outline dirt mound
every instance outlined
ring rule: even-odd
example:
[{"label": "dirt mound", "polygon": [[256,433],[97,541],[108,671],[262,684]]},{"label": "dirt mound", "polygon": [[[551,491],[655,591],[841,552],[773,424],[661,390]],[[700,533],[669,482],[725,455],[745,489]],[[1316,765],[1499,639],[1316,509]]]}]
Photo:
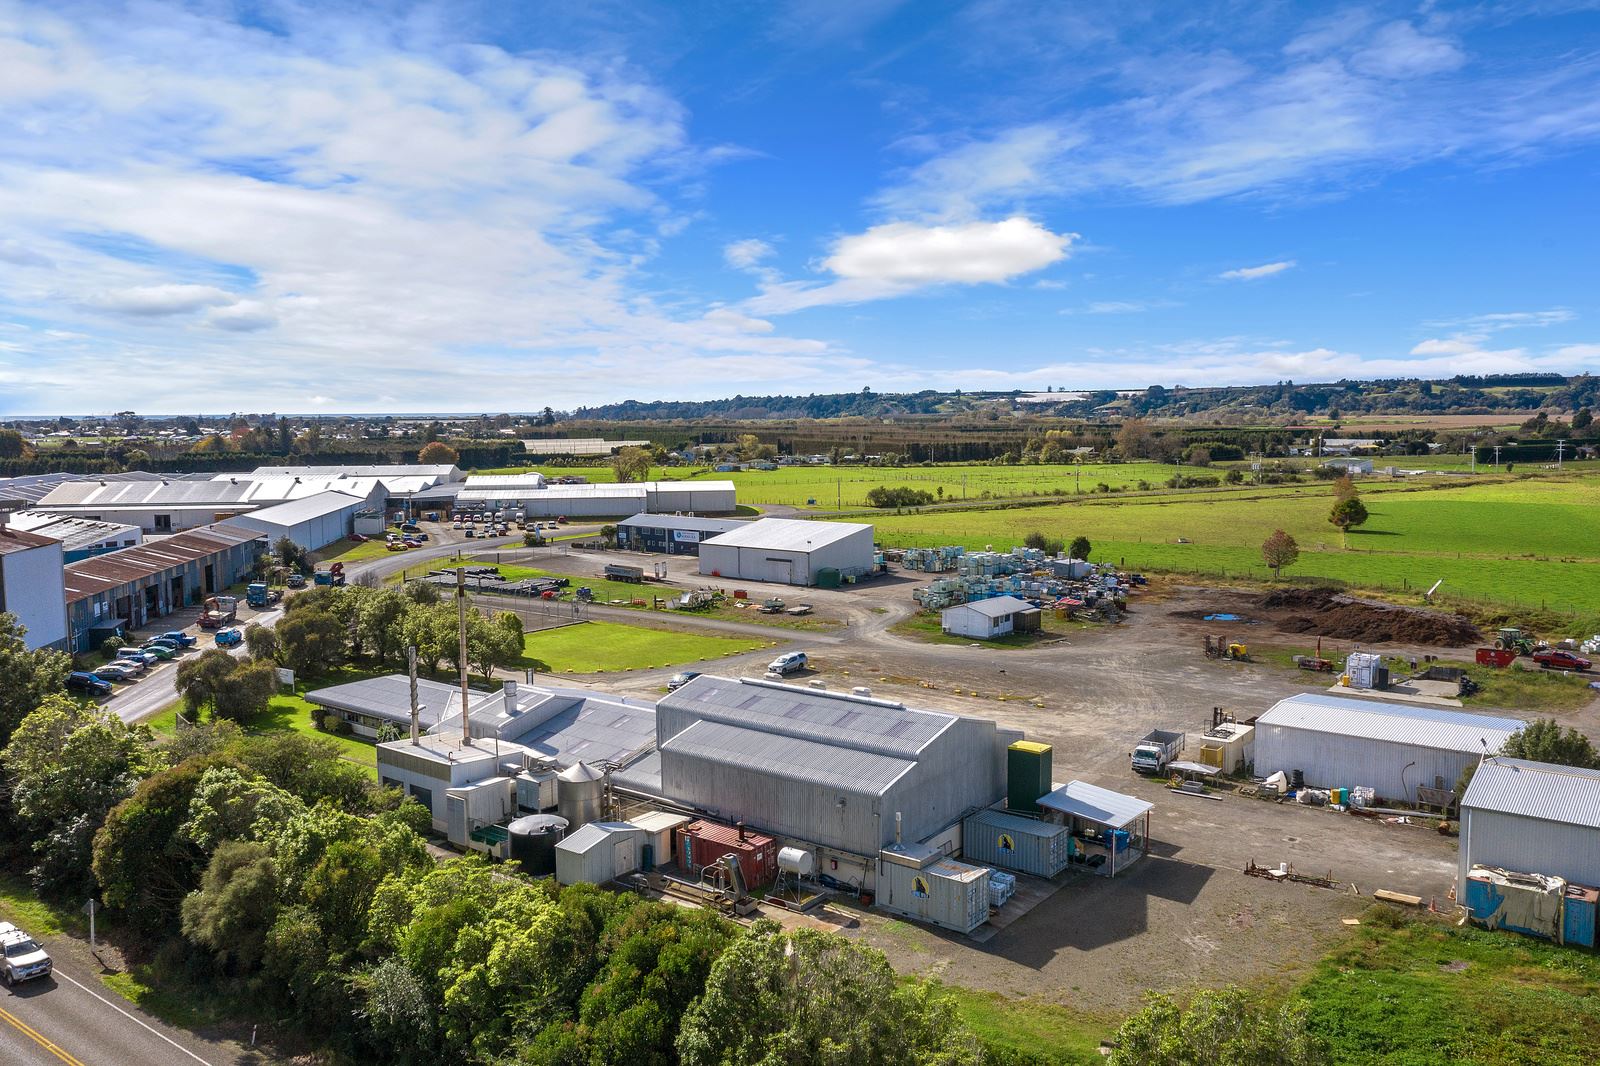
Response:
[{"label": "dirt mound", "polygon": [[1390,643],[1450,647],[1468,646],[1481,642],[1481,633],[1467,616],[1364,601],[1324,588],[1297,588],[1272,591],[1259,599],[1262,608],[1290,612],[1278,620],[1278,628],[1285,632],[1309,634],[1364,643]]}]

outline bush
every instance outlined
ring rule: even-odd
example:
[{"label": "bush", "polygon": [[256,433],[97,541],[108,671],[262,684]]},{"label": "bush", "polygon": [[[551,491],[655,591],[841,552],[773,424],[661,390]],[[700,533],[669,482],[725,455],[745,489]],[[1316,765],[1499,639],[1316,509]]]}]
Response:
[{"label": "bush", "polygon": [[924,490],[915,489],[908,487],[897,487],[877,486],[866,493],[866,501],[869,506],[882,509],[925,506],[936,502],[933,494]]}]

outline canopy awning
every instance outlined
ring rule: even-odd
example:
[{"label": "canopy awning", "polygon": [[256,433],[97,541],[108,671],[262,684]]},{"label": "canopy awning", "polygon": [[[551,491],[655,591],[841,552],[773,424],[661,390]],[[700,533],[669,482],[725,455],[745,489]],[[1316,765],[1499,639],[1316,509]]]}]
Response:
[{"label": "canopy awning", "polygon": [[1040,806],[1115,829],[1121,829],[1153,810],[1153,804],[1133,797],[1080,781],[1073,781],[1041,797],[1036,801]]}]

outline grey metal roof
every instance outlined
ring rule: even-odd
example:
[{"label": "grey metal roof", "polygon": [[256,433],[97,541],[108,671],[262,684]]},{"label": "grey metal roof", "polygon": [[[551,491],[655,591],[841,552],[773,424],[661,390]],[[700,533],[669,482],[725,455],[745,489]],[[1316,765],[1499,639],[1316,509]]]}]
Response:
[{"label": "grey metal roof", "polygon": [[139,535],[139,527],[124,523],[104,522],[73,516],[67,516],[35,511],[23,511],[11,516],[9,524],[10,528],[24,530],[62,542],[64,549],[73,550],[91,547],[109,539],[120,538],[129,533]]},{"label": "grey metal roof", "polygon": [[225,476],[205,481],[171,480],[124,482],[101,479],[79,481],[58,485],[40,502],[40,509],[172,507],[257,507],[306,497],[330,490],[336,490],[364,498],[372,493],[378,482],[371,478],[278,477],[267,479],[253,479],[248,475]]},{"label": "grey metal roof", "polygon": [[[409,679],[406,675],[395,674],[371,678],[317,690],[304,695],[308,702],[331,709],[368,715],[408,728],[410,720]],[[460,687],[420,678],[418,682],[419,706],[419,723],[422,729],[430,730],[460,705]]]},{"label": "grey metal roof", "polygon": [[629,823],[589,822],[554,845],[556,849],[580,854],[584,854],[598,846],[610,846],[614,838],[619,834],[633,834],[644,835],[646,831],[640,827]]},{"label": "grey metal roof", "polygon": [[61,548],[60,542],[52,538],[7,526],[0,526],[0,555],[36,548]]},{"label": "grey metal roof", "polygon": [[740,520],[709,518],[689,515],[648,514],[642,513],[618,522],[618,526],[637,527],[655,529],[677,529],[719,533],[726,532],[748,523]]},{"label": "grey metal roof", "polygon": [[724,765],[757,770],[775,777],[829,786],[852,793],[879,796],[916,765],[915,761],[712,721],[698,721],[661,745],[664,753],[702,759]]},{"label": "grey metal roof", "polygon": [[1015,834],[1042,837],[1054,837],[1063,831],[1061,826],[1034,818],[1025,817],[994,809],[986,809],[971,816],[968,820]]},{"label": "grey metal roof", "polygon": [[672,707],[706,719],[897,757],[913,757],[958,720],[953,714],[908,708],[895,702],[752,679],[733,679],[703,674],[658,701],[658,707]]},{"label": "grey metal roof", "polygon": [[865,524],[768,518],[762,518],[703,542],[711,545],[770,550],[809,551],[817,549],[865,530],[870,534],[873,527]]},{"label": "grey metal roof", "polygon": [[265,547],[266,535],[259,531],[216,524],[186,531],[159,541],[147,541],[141,545],[118,550],[65,565],[64,582],[67,603],[73,603],[93,595],[118,589],[132,582],[209,558],[243,544],[259,541]]},{"label": "grey metal roof", "polygon": [[1257,726],[1277,726],[1449,751],[1480,753],[1486,750],[1495,753],[1511,735],[1526,725],[1518,719],[1480,715],[1453,709],[1317,693],[1303,693],[1280,701],[1257,719]]},{"label": "grey metal roof", "polygon": [[267,479],[287,476],[294,477],[329,478],[346,477],[355,478],[426,477],[449,480],[459,477],[460,471],[452,464],[380,464],[376,465],[330,465],[314,466],[258,467],[246,475],[223,475],[259,479]]},{"label": "grey metal roof", "polygon": [[1037,799],[1039,805],[1112,828],[1123,828],[1152,809],[1154,805],[1143,800],[1084,782],[1075,780]]},{"label": "grey metal roof", "polygon": [[[578,689],[554,689],[518,684],[516,691],[517,714],[506,715],[504,689],[473,700],[470,710],[475,729],[492,724],[497,734],[565,767],[581,762],[626,765],[636,761],[655,746],[656,720],[654,704]],[[459,727],[459,716],[453,712],[438,726],[441,733]]]},{"label": "grey metal roof", "polygon": [[341,491],[331,490],[249,512],[249,518],[290,526],[364,504],[366,500]]},{"label": "grey metal roof", "polygon": [[1600,829],[1600,771],[1503,757],[1488,758],[1477,769],[1461,802],[1461,807],[1516,815],[1548,821]]},{"label": "grey metal roof", "polygon": [[612,781],[617,786],[643,792],[653,796],[663,796],[661,757],[659,750],[653,750],[635,763],[612,774]]},{"label": "grey metal roof", "polygon": [[40,475],[31,475],[0,480],[0,499],[9,500],[19,500],[29,503],[36,503],[46,496],[58,486],[78,480],[80,475],[68,473],[53,473]]},{"label": "grey metal roof", "polygon": [[1013,596],[1000,596],[961,604],[945,609],[950,612],[964,608],[970,609],[990,618],[999,618],[1027,611],[1038,611],[1037,607],[1026,601]]}]

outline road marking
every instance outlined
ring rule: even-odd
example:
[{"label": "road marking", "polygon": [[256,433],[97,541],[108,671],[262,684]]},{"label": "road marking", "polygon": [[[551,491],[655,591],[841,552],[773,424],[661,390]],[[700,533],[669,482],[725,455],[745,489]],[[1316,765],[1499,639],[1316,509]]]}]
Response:
[{"label": "road marking", "polygon": [[170,1038],[145,1022],[66,974],[56,971],[55,976],[66,980],[101,1002],[129,1019],[189,1057],[205,1066],[213,1066],[209,1062]]},{"label": "road marking", "polygon": [[0,1008],[0,1017],[19,1031],[69,1066],[85,1066],[82,1062],[46,1038],[7,1010]]}]

